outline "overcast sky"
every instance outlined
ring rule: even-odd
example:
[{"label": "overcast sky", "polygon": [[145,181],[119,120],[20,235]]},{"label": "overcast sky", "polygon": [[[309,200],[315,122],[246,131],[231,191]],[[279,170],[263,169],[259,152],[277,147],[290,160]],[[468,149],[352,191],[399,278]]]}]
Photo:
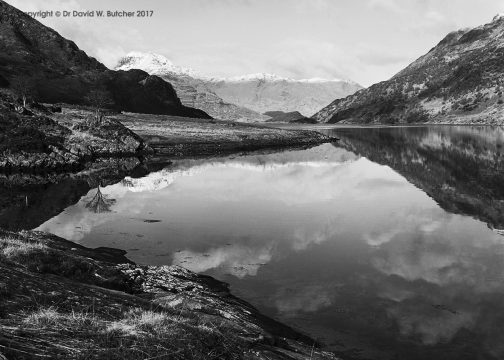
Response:
[{"label": "overcast sky", "polygon": [[114,67],[118,59],[130,51],[151,51],[165,55],[177,65],[191,67],[205,75],[232,76],[250,73],[264,72],[296,78],[322,77],[327,78],[349,78],[366,86],[387,79],[438,43],[448,32],[461,28],[477,26],[491,21],[493,16],[504,11],[504,1],[498,0],[226,0],[6,0],[11,4],[25,11],[50,10],[154,10],[152,18],[47,18],[41,21],[75,42],[78,46],[110,67]]}]

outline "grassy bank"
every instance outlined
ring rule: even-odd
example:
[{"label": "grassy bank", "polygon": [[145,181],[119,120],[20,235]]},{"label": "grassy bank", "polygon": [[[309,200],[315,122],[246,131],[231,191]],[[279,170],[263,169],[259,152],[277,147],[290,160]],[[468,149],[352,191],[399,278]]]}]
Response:
[{"label": "grassy bank", "polygon": [[[240,151],[250,151],[262,149],[273,149],[315,145],[335,140],[315,131],[280,129],[260,124],[249,124],[215,120],[178,117],[174,116],[126,113],[107,115],[111,120],[118,121],[137,134],[160,155],[177,157],[188,156],[214,155],[225,154]],[[61,123],[69,126],[68,122],[89,116],[85,110],[68,108],[63,107],[63,113],[54,117]]]},{"label": "grassy bank", "polygon": [[127,259],[122,251],[113,249],[89,249],[48,234],[35,232],[12,233],[1,231],[0,236],[0,359],[70,359],[336,359],[331,355],[318,350],[314,341],[290,328],[260,314],[254,307],[230,294],[227,285],[209,277],[195,274],[178,267],[153,267],[135,265]]}]

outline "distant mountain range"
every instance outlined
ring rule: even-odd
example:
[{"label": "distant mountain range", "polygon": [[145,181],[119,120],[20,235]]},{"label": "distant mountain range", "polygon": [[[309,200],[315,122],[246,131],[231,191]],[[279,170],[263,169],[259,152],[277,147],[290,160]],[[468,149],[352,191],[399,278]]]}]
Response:
[{"label": "distant mountain range", "polygon": [[103,88],[110,93],[114,108],[124,111],[206,118],[212,116],[219,119],[251,122],[271,119],[264,112],[280,111],[287,113],[298,112],[321,123],[383,123],[392,124],[419,123],[504,124],[504,15],[497,15],[490,23],[474,28],[451,32],[428,52],[391,78],[365,89],[350,80],[313,78],[297,80],[264,73],[222,78],[203,76],[193,69],[177,66],[163,56],[151,53],[130,53],[121,60],[115,70],[111,70],[78,48],[76,44],[24,13],[0,0],[0,88],[13,88],[20,79],[29,83],[39,102],[83,104],[90,89]]},{"label": "distant mountain range", "polygon": [[41,102],[56,103],[83,104],[89,91],[101,88],[109,93],[114,107],[119,110],[143,113],[163,114],[203,118],[211,117],[203,111],[183,106],[172,86],[159,77],[151,75],[141,70],[123,71],[110,70],[94,58],[90,57],[73,42],[64,38],[52,29],[43,25],[32,17],[0,0],[0,87],[11,88],[22,82],[24,87],[29,89],[35,99]]},{"label": "distant mountain range", "polygon": [[218,119],[225,120],[249,122],[266,120],[268,117],[252,110],[235,105],[225,101],[220,97],[208,86],[208,82],[198,77],[200,76],[192,69],[177,66],[165,57],[159,54],[151,53],[131,52],[121,59],[115,69],[127,71],[134,69],[140,69],[152,75],[156,75],[171,83],[175,89],[183,105],[203,110],[205,112]]},{"label": "distant mountain range", "polygon": [[213,117],[224,120],[243,121],[265,121],[271,118],[262,114],[266,111],[299,112],[306,116],[312,114],[333,99],[351,94],[361,86],[350,81],[317,79],[295,80],[267,74],[246,75],[227,79],[203,77],[192,69],[177,66],[162,56],[150,53],[130,53],[119,62],[116,70],[111,70],[95,59],[90,57],[73,42],[60,36],[57,32],[21,11],[0,0],[0,88],[16,88],[22,83],[23,87],[29,88],[32,98],[40,102],[53,103],[86,104],[86,96],[91,90],[102,89],[110,95],[112,107],[117,110],[141,113],[163,114],[201,118]]},{"label": "distant mountain range", "polygon": [[315,120],[324,123],[391,123],[389,124],[428,122],[441,123],[463,123],[504,124],[504,15],[497,15],[490,23],[471,29],[460,30],[450,33],[426,54],[418,59],[387,81],[378,83],[345,98],[337,99],[314,115]]},{"label": "distant mountain range", "polygon": [[216,78],[210,79],[209,86],[215,93],[227,101],[263,113],[269,111],[280,111],[287,112],[298,111],[305,116],[310,116],[336,98],[343,98],[363,88],[358,84],[350,80],[313,78],[298,80],[280,77],[273,74],[260,73],[228,78]]},{"label": "distant mountain range", "polygon": [[317,78],[298,80],[284,78],[271,74],[264,73],[245,75],[228,78],[219,78],[204,76],[192,69],[175,65],[164,56],[152,53],[131,52],[119,61],[116,70],[142,69],[150,74],[159,76],[173,84],[184,105],[193,107],[203,110],[214,117],[225,120],[256,121],[263,121],[270,118],[261,114],[268,111],[280,111],[287,112],[298,111],[307,116],[311,115],[335,98],[346,96],[363,87],[351,81],[335,79],[331,80]]}]

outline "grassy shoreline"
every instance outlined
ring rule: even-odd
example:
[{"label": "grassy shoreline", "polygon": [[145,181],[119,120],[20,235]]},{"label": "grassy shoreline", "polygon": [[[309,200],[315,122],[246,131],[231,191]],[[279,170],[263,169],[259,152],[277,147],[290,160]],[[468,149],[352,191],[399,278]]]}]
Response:
[{"label": "grassy shoreline", "polygon": [[46,233],[36,232],[8,232],[0,231],[0,358],[15,359],[210,359],[336,359],[335,355],[319,350],[315,342],[306,336],[261,314],[250,304],[233,296],[226,284],[207,276],[198,275],[179,267],[169,266],[137,266],[124,256],[124,251],[107,248],[90,249]]},{"label": "grassy shoreline", "polygon": [[128,113],[110,116],[114,120],[118,121],[137,134],[154,150],[156,155],[180,157],[185,156],[218,155],[236,152],[287,148],[292,147],[312,146],[337,140],[315,131],[299,129],[282,129],[255,123],[256,124],[240,123],[225,121],[176,117],[163,115],[150,115]]},{"label": "grassy shoreline", "polygon": [[[186,118],[174,116],[130,113],[118,114],[108,114],[98,119],[91,110],[73,106],[53,106],[37,104],[26,110],[26,114],[20,114],[13,111],[13,100],[4,95],[0,100],[0,171],[13,173],[18,172],[72,171],[84,169],[87,163],[103,158],[147,157],[152,154],[159,156],[176,157],[226,154],[236,152],[314,145],[335,140],[316,131],[278,129],[255,124],[247,124],[207,119]],[[54,108],[58,108],[62,112],[50,112]]]}]

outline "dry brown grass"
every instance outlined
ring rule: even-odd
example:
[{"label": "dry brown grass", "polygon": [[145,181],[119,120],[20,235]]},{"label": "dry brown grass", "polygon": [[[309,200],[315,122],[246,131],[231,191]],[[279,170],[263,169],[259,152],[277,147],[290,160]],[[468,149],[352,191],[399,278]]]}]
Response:
[{"label": "dry brown grass", "polygon": [[73,359],[192,359],[198,360],[209,359],[240,359],[246,350],[245,342],[240,340],[234,327],[226,321],[220,320],[217,324],[208,319],[179,312],[157,311],[135,308],[124,313],[122,318],[114,321],[102,319],[88,312],[79,312],[73,311],[68,313],[60,312],[54,307],[39,309],[30,313],[26,313],[23,322],[24,331],[32,332],[41,331],[47,334],[58,334],[59,339],[67,337],[72,341],[67,345],[72,347],[73,354],[67,357]]},{"label": "dry brown grass", "polygon": [[7,259],[15,261],[20,260],[24,258],[29,257],[35,253],[46,252],[48,251],[48,248],[44,245],[38,242],[29,242],[11,237],[4,238],[0,238],[0,254]]},{"label": "dry brown grass", "polygon": [[38,241],[33,239],[8,237],[0,238],[0,256],[7,260],[21,265],[32,271],[43,273],[52,273],[67,277],[72,277],[69,275],[89,274],[91,271],[90,264],[84,261],[79,261],[56,250],[50,248]]},{"label": "dry brown grass", "polygon": [[87,328],[88,329],[94,328],[99,329],[99,322],[97,318],[88,312],[79,312],[73,311],[69,313],[59,313],[55,307],[48,307],[46,308],[41,308],[27,315],[23,322],[26,325],[38,329],[44,329],[49,328],[55,330],[62,330],[69,329],[69,326],[79,329]]},{"label": "dry brown grass", "polygon": [[[241,359],[251,346],[251,341],[241,337],[243,330],[242,324],[226,319],[210,311],[191,311],[184,301],[172,307],[166,307],[146,303],[138,298],[134,305],[123,308],[121,300],[117,304],[116,311],[95,311],[95,305],[77,298],[69,302],[53,297],[45,299],[43,294],[35,294],[25,293],[27,298],[33,296],[32,300],[27,302],[14,313],[1,310],[6,303],[13,308],[12,296],[18,287],[11,283],[0,285],[0,318],[9,323],[15,320],[18,334],[29,334],[28,338],[37,338],[37,344],[44,343],[47,347],[46,352],[58,358],[79,360],[100,359],[114,360],[125,359],[186,359],[191,360],[231,359]],[[75,280],[102,286],[93,279],[115,279],[113,269],[87,258],[53,248],[36,239],[13,235],[9,237],[0,237],[0,262],[35,273],[49,273]]]}]

